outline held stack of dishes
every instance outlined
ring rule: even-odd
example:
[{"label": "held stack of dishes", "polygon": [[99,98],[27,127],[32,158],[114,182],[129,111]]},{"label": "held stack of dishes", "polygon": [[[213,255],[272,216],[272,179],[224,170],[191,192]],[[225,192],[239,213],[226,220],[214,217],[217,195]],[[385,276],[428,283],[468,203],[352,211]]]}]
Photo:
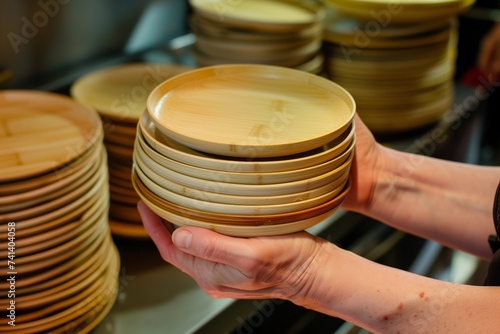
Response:
[{"label": "held stack of dishes", "polygon": [[0,318],[0,332],[18,333],[65,332],[88,332],[98,324],[112,307],[118,290],[119,256],[111,237],[108,225],[109,191],[105,149],[102,142],[103,136],[102,125],[97,114],[65,96],[42,92],[12,90],[0,92],[0,251],[2,255],[0,291],[6,292],[0,296],[0,306],[9,316]]},{"label": "held stack of dishes", "polygon": [[198,66],[242,63],[275,65],[294,68],[317,74],[322,70],[324,58],[321,51],[322,41],[322,25],[325,15],[324,9],[320,6],[309,4],[303,1],[281,0],[270,1],[264,0],[227,1],[223,0],[190,0],[193,12],[189,22],[191,29],[196,36],[195,55]]},{"label": "held stack of dishes", "polygon": [[340,206],[349,189],[349,174],[355,140],[353,118],[356,106],[350,94],[340,86],[327,79],[301,71],[282,67],[262,65],[219,65],[186,72],[162,83],[150,95],[146,109],[139,123],[134,155],[133,184],[141,199],[155,212],[166,220],[178,226],[200,226],[233,236],[257,236],[285,234],[303,230],[324,220]]},{"label": "held stack of dishes", "polygon": [[136,63],[109,67],[92,72],[82,77],[74,83],[71,89],[71,96],[79,102],[98,111],[104,127],[104,141],[108,155],[110,197],[109,224],[114,235],[131,238],[144,238],[148,236],[143,226],[136,206],[139,199],[132,186],[131,180],[132,156],[139,116],[145,108],[147,96],[161,82],[175,75],[187,71],[186,66],[146,63]]},{"label": "held stack of dishes", "polygon": [[470,0],[445,0],[426,2],[409,0],[396,3],[385,0],[324,0],[330,7],[330,16],[326,25],[324,36],[328,77],[348,89],[355,98],[360,116],[372,131],[380,133],[392,133],[421,128],[439,121],[451,106],[454,98],[453,81],[455,69],[457,34],[456,15],[470,6],[474,2]]}]

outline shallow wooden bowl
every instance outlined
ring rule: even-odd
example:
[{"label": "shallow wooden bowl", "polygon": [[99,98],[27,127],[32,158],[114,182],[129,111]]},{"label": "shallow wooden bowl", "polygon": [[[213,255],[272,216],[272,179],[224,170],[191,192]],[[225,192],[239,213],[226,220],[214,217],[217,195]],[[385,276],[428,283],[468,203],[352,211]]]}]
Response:
[{"label": "shallow wooden bowl", "polygon": [[261,159],[257,158],[245,159],[240,159],[213,155],[198,151],[181,144],[164,135],[159,131],[147,112],[145,112],[142,116],[138,126],[138,137],[143,138],[148,145],[159,153],[167,157],[189,165],[196,166],[219,171],[258,172],[275,172],[292,170],[300,168],[304,168],[323,163],[337,156],[347,149],[355,136],[355,131],[354,124],[351,123],[347,129],[335,139],[319,148],[299,154],[270,159]]},{"label": "shallow wooden bowl", "polygon": [[220,65],[186,72],[164,82],[155,88],[148,98],[147,108],[152,120],[161,132],[186,146],[205,152],[227,156],[245,158],[277,157],[305,152],[320,147],[338,137],[351,124],[355,111],[355,103],[351,95],[344,89],[330,80],[302,71],[275,66],[255,65]]}]

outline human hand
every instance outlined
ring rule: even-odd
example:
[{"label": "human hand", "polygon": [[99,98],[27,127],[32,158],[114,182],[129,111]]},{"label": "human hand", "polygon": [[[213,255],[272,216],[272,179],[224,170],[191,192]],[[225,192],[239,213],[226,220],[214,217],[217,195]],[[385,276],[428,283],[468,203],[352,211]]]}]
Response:
[{"label": "human hand", "polygon": [[376,182],[378,170],[378,165],[381,153],[380,146],[376,141],[373,135],[357,114],[354,119],[356,128],[356,136],[355,153],[351,167],[350,178],[351,176],[351,189],[343,203],[342,207],[347,210],[358,211],[362,211],[369,206],[371,198]]},{"label": "human hand", "polygon": [[497,23],[482,40],[478,57],[478,66],[481,71],[492,81],[498,81],[500,78],[500,23]]},{"label": "human hand", "polygon": [[222,235],[204,228],[194,227],[181,227],[174,231],[171,224],[165,222],[148,208],[143,202],[139,202],[138,207],[145,227],[158,249],[163,259],[191,276],[208,295],[215,298],[258,299],[278,298],[297,301],[307,299],[306,293],[311,282],[311,268],[316,266],[315,259],[324,245],[329,243],[323,239],[317,238],[305,232],[273,237],[237,238]]}]

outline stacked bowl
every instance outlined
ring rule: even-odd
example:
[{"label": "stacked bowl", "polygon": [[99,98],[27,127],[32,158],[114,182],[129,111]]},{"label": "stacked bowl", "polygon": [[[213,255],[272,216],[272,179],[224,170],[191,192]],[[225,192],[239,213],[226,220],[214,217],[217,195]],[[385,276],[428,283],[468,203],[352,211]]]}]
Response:
[{"label": "stacked bowl", "polygon": [[108,156],[110,199],[109,222],[113,235],[131,238],[145,238],[149,236],[143,227],[136,205],[139,199],[132,186],[131,180],[132,156],[139,116],[145,107],[147,96],[161,82],[177,74],[184,72],[188,68],[178,65],[147,63],[131,63],[133,64],[118,65],[97,70],[83,76],[74,83],[71,88],[71,96],[80,103],[96,110],[99,114],[104,127],[104,141]]},{"label": "stacked bowl", "polygon": [[340,206],[349,189],[349,173],[355,141],[353,118],[356,106],[350,94],[341,87],[327,79],[298,70],[268,65],[218,65],[190,71],[163,82],[149,96],[147,106],[139,122],[134,152],[133,184],[140,198],[158,215],[178,226],[200,226],[233,236],[257,236],[285,234],[303,230],[324,220]]},{"label": "stacked bowl", "polygon": [[[386,0],[369,1],[365,0],[348,1],[338,0],[326,0],[330,10],[324,34],[327,72],[330,79],[342,85],[352,93],[357,103],[359,115],[371,130],[378,133],[393,133],[422,128],[439,121],[451,106],[454,98],[453,79],[455,72],[457,37],[456,14],[469,7],[473,1],[444,0],[427,2],[408,0],[396,4]],[[430,20],[431,16],[439,19]]]},{"label": "stacked bowl", "polygon": [[322,25],[325,13],[322,7],[302,1],[282,0],[273,1],[265,0],[250,0],[229,2],[222,0],[190,0],[193,11],[189,21],[190,27],[196,37],[195,56],[198,66],[206,66],[222,64],[247,63],[276,65],[300,69],[312,73],[317,73],[321,71],[324,58],[321,53],[322,35]]},{"label": "stacked bowl", "polygon": [[73,331],[88,332],[102,320],[114,303],[118,288],[119,256],[111,237],[108,225],[109,191],[105,149],[102,141],[103,137],[102,125],[97,114],[65,96],[42,92],[13,90],[0,92],[0,251],[3,261],[0,265],[0,289],[5,292],[0,298],[0,306],[9,315],[0,319],[0,332],[18,333],[63,332]]}]

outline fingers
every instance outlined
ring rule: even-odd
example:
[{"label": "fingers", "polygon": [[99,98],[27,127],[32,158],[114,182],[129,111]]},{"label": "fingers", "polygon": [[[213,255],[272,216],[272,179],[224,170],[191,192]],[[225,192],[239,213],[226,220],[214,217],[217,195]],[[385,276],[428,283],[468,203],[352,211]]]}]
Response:
[{"label": "fingers", "polygon": [[180,249],[196,257],[204,259],[208,261],[236,267],[248,258],[252,257],[254,251],[242,239],[222,235],[204,228],[192,227],[183,227],[176,230],[173,234],[172,238],[175,245]]},{"label": "fingers", "polygon": [[138,204],[138,209],[145,228],[158,249],[163,259],[184,271],[184,263],[191,262],[190,256],[177,248],[172,241],[172,233],[173,229],[171,224],[166,223],[157,215],[153,212],[141,201]]}]

